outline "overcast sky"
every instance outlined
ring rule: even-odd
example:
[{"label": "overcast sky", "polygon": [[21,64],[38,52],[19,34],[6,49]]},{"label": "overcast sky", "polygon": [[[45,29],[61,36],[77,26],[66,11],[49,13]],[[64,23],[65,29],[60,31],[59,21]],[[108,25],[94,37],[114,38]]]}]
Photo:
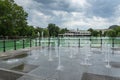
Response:
[{"label": "overcast sky", "polygon": [[30,25],[42,27],[48,27],[46,26],[50,23],[53,23],[59,26],[60,27],[65,28],[65,27],[69,29],[76,29],[78,28],[84,30],[90,28],[99,29],[103,29],[107,28],[111,25],[115,25],[113,24],[119,25],[120,23],[120,0],[15,0],[15,1],[18,5],[23,6],[24,10],[28,13],[28,22]]}]

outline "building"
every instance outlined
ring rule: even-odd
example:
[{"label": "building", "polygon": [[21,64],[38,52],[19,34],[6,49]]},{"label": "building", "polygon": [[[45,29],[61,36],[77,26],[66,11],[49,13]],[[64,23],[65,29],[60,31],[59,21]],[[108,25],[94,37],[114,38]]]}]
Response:
[{"label": "building", "polygon": [[59,36],[64,37],[73,37],[86,36],[91,36],[91,32],[86,30],[82,30],[74,31],[76,30],[72,30],[68,32],[63,34],[59,34]]}]

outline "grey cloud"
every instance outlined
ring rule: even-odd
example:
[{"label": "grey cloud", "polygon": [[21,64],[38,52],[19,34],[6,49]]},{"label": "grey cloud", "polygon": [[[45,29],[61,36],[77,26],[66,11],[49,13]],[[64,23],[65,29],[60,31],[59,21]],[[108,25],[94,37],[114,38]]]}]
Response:
[{"label": "grey cloud", "polygon": [[115,7],[120,3],[120,0],[88,0],[88,4],[89,3],[93,6],[87,9],[86,10],[81,8],[82,7],[70,7],[71,3],[70,5],[67,1],[61,0],[34,0],[42,4],[44,5],[42,6],[41,7],[40,5],[39,10],[42,8],[41,12],[42,11],[46,13],[47,12],[51,13],[52,10],[58,10],[59,12],[59,10],[63,11],[72,12],[85,12],[87,17],[87,15],[90,16],[88,15],[92,16],[95,15],[93,16],[108,17],[114,16],[113,15],[115,11]]},{"label": "grey cloud", "polygon": [[[117,18],[116,14],[115,13],[117,9],[115,8],[120,4],[120,0],[86,0],[86,1],[89,5],[90,6],[83,8],[85,7],[78,6],[80,5],[71,6],[73,3],[67,0],[30,0],[32,4],[31,5],[26,7],[24,4],[23,6],[27,11],[29,15],[28,20],[28,21],[31,25],[34,24],[34,25],[46,27],[47,24],[50,23],[54,23],[58,25],[59,26],[65,27],[71,25],[73,25],[70,27],[76,28],[78,27],[82,29],[87,29],[89,26],[87,22],[89,22],[89,24],[94,26],[94,24],[98,24],[97,19],[94,20],[93,16],[94,17],[99,18],[101,22],[99,22],[99,25],[102,26],[106,26],[111,25],[111,21],[114,25],[114,22],[112,22],[114,17]],[[38,13],[42,13],[44,16],[49,17],[48,20],[44,19],[45,18],[41,15],[39,16],[35,14],[34,15],[34,11],[37,11]],[[82,14],[77,14],[77,16],[75,16],[71,13],[80,13]],[[22,0],[14,0],[19,2]],[[79,21],[82,20],[82,21],[80,24]],[[74,1],[78,1],[80,0],[76,0]],[[21,3],[20,3],[21,5],[23,4]],[[73,22],[73,23],[70,22],[74,21]],[[106,22],[103,21],[105,20]],[[77,21],[77,26],[76,24]],[[114,20],[116,20],[115,18]],[[86,27],[83,27],[84,26]]]},{"label": "grey cloud", "polygon": [[98,16],[102,17],[107,18],[114,16],[115,8],[117,6],[120,4],[120,0],[90,0],[87,2],[91,3],[92,7],[91,6],[90,10],[88,10],[90,15],[91,12],[91,15]]},{"label": "grey cloud", "polygon": [[44,8],[42,9],[53,10],[67,10],[65,9],[69,6],[65,3],[63,2],[65,1],[59,0],[34,0],[42,4],[44,5],[40,7]]}]

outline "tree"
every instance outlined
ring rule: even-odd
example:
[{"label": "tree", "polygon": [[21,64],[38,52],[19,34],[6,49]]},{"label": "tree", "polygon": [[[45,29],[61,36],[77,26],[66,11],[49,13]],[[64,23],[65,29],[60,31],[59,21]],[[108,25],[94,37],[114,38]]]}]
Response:
[{"label": "tree", "polygon": [[120,31],[120,26],[117,27],[113,29],[116,33],[116,37],[119,33]]},{"label": "tree", "polygon": [[28,26],[26,31],[26,35],[30,37],[31,35],[32,37],[35,36],[35,28],[32,26]]},{"label": "tree", "polygon": [[88,31],[90,31],[91,35],[92,37],[94,33],[92,32],[95,31],[91,28],[89,28]]},{"label": "tree", "polygon": [[48,23],[48,28],[47,26],[49,33],[50,38],[52,36],[54,36],[54,32],[55,24],[50,23],[49,25]]},{"label": "tree", "polygon": [[118,32],[117,37],[120,37],[120,32]]},{"label": "tree", "polygon": [[39,31],[40,34],[40,38],[42,36],[42,32],[44,32],[44,29],[40,27],[36,27],[35,29],[35,33],[38,34]]},{"label": "tree", "polygon": [[105,31],[103,35],[104,37],[107,36],[107,31]]},{"label": "tree", "polygon": [[90,28],[87,30],[90,31],[92,33],[94,31],[92,30],[94,29]]},{"label": "tree", "polygon": [[93,30],[91,34],[93,36],[97,37],[99,34],[99,32],[95,30]]},{"label": "tree", "polygon": [[116,31],[112,29],[112,30],[107,31],[107,36],[110,37],[116,37]]},{"label": "tree", "polygon": [[60,28],[54,24],[52,23],[48,24],[48,28],[47,26],[49,33],[50,38],[51,36],[56,37],[58,36]]},{"label": "tree", "polygon": [[99,34],[100,38],[102,35],[102,31],[100,29]]},{"label": "tree", "polygon": [[0,34],[4,36],[11,36],[16,35],[25,36],[26,35],[25,31],[26,32],[27,23],[27,19],[26,19],[28,14],[24,11],[22,7],[17,5],[13,0],[0,0]]},{"label": "tree", "polygon": [[54,29],[55,33],[55,37],[58,37],[59,31],[60,33],[60,28],[57,26],[55,26],[55,31]]},{"label": "tree", "polygon": [[93,30],[92,28],[90,28],[87,30],[91,32],[91,36],[96,36],[94,37],[101,36],[99,37],[103,36],[101,29],[100,31]]},{"label": "tree", "polygon": [[49,35],[48,29],[46,27],[44,30],[43,28],[44,33],[44,37],[48,37]]},{"label": "tree", "polygon": [[119,27],[118,25],[113,25],[109,27],[109,29],[113,29]]},{"label": "tree", "polygon": [[60,29],[60,34],[63,34],[69,31],[67,28],[62,28],[64,29]]}]

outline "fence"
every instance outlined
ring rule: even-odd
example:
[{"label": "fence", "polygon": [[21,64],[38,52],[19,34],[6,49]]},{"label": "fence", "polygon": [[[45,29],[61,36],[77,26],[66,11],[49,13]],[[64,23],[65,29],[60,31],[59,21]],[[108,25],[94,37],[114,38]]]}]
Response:
[{"label": "fence", "polygon": [[71,47],[69,46],[76,47],[80,47],[85,45],[87,41],[90,41],[91,43],[91,47],[102,47],[102,44],[106,43],[111,45],[111,47],[120,47],[120,39],[119,37],[115,38],[103,37],[75,37],[77,38],[73,37],[75,38],[69,37],[65,37],[67,38],[37,38],[33,39],[29,38],[21,39],[13,39],[15,40],[11,39],[12,40],[4,39],[0,40],[0,50],[1,52],[5,52],[11,50],[16,50],[24,48],[33,47],[42,46],[46,47],[47,46],[56,46]]}]

